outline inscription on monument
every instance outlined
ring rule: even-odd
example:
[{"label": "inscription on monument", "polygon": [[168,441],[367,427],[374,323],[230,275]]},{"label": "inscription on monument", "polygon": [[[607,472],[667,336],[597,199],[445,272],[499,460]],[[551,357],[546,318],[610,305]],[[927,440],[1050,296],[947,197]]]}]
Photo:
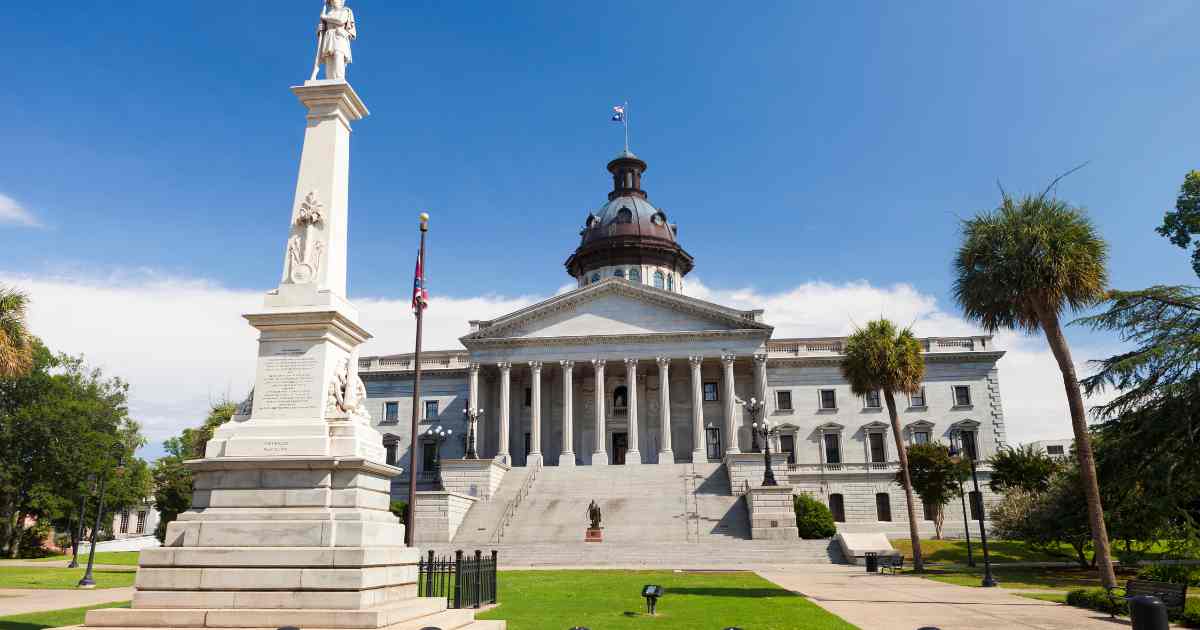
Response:
[{"label": "inscription on monument", "polygon": [[256,410],[262,412],[282,412],[311,410],[319,404],[312,384],[319,381],[318,362],[315,358],[304,356],[302,352],[297,350],[284,350],[274,356],[265,358],[262,363],[263,392],[260,400],[255,400]]}]

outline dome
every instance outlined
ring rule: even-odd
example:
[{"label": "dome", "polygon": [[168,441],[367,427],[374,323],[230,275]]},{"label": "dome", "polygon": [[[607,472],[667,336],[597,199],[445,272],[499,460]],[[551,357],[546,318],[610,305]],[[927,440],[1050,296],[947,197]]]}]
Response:
[{"label": "dome", "polygon": [[590,214],[585,220],[581,245],[603,239],[624,236],[634,236],[658,239],[675,243],[676,239],[674,228],[669,222],[665,213],[656,208],[645,199],[634,195],[621,195],[611,199],[600,209]]}]

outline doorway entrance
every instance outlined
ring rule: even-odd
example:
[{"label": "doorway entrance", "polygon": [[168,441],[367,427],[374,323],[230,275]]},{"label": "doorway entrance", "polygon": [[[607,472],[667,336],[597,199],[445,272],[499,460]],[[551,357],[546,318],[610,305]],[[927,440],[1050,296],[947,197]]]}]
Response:
[{"label": "doorway entrance", "polygon": [[624,465],[626,461],[626,453],[628,449],[628,434],[625,432],[614,432],[612,435],[612,443],[613,463],[616,465]]},{"label": "doorway entrance", "polygon": [[788,464],[796,464],[795,453],[795,440],[794,435],[790,434],[780,435],[780,450],[788,455],[787,460]]},{"label": "doorway entrance", "polygon": [[706,438],[706,443],[707,459],[718,461],[722,459],[722,454],[721,433],[719,428],[715,427],[708,427],[705,432]]}]

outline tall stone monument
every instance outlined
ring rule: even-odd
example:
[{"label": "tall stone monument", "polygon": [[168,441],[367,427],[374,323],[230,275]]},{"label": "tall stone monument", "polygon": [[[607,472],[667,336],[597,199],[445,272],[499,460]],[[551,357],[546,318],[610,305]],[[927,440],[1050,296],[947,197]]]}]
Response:
[{"label": "tall stone monument", "polygon": [[351,124],[367,116],[367,108],[344,77],[354,31],[354,16],[341,0],[328,0],[321,17],[317,62],[325,64],[327,78],[291,88],[309,113],[278,288],[267,293],[263,309],[244,316],[260,332],[255,386],[250,396],[208,442],[204,459],[187,462],[195,481],[192,508],[168,526],[164,547],[142,551],[132,608],[94,610],[87,614],[86,627],[129,628],[417,628],[503,628],[503,622],[475,622],[471,611],[447,611],[445,598],[417,598],[417,549],[404,546],[404,527],[389,510],[390,479],[402,470],[386,464],[381,438],[364,407],[365,389],[357,374],[357,347],[371,336],[358,323],[358,313],[346,298],[349,147]]}]

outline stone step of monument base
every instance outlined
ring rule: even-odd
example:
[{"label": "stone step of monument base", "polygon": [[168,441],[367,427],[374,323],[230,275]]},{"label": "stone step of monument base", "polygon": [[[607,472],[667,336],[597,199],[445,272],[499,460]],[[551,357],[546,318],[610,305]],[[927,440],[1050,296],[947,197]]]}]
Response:
[{"label": "stone step of monument base", "polygon": [[[504,620],[472,620],[463,625],[453,625],[448,620],[450,615],[436,615],[430,617],[385,627],[378,630],[422,630],[426,628],[436,628],[440,630],[506,630],[507,626]],[[162,630],[162,627],[141,627],[129,626],[116,628],[110,630]],[[172,630],[212,630],[208,627],[191,627],[171,626]],[[86,626],[71,626],[52,629],[53,630],[85,630]],[[303,626],[303,630],[342,630],[338,628],[322,628]],[[262,627],[260,628],[240,628],[237,630],[279,630],[275,627]]]},{"label": "stone step of monument base", "polygon": [[497,550],[500,569],[552,567],[608,567],[619,568],[733,570],[769,566],[842,563],[843,559],[837,544],[830,540],[808,540],[768,541],[734,540],[719,542],[710,539],[700,543],[663,543],[643,544],[624,542],[574,543],[514,544],[464,547],[453,543],[422,548],[423,553],[433,550],[436,555],[453,555],[458,548],[471,555],[478,547],[486,556],[493,549]]}]

